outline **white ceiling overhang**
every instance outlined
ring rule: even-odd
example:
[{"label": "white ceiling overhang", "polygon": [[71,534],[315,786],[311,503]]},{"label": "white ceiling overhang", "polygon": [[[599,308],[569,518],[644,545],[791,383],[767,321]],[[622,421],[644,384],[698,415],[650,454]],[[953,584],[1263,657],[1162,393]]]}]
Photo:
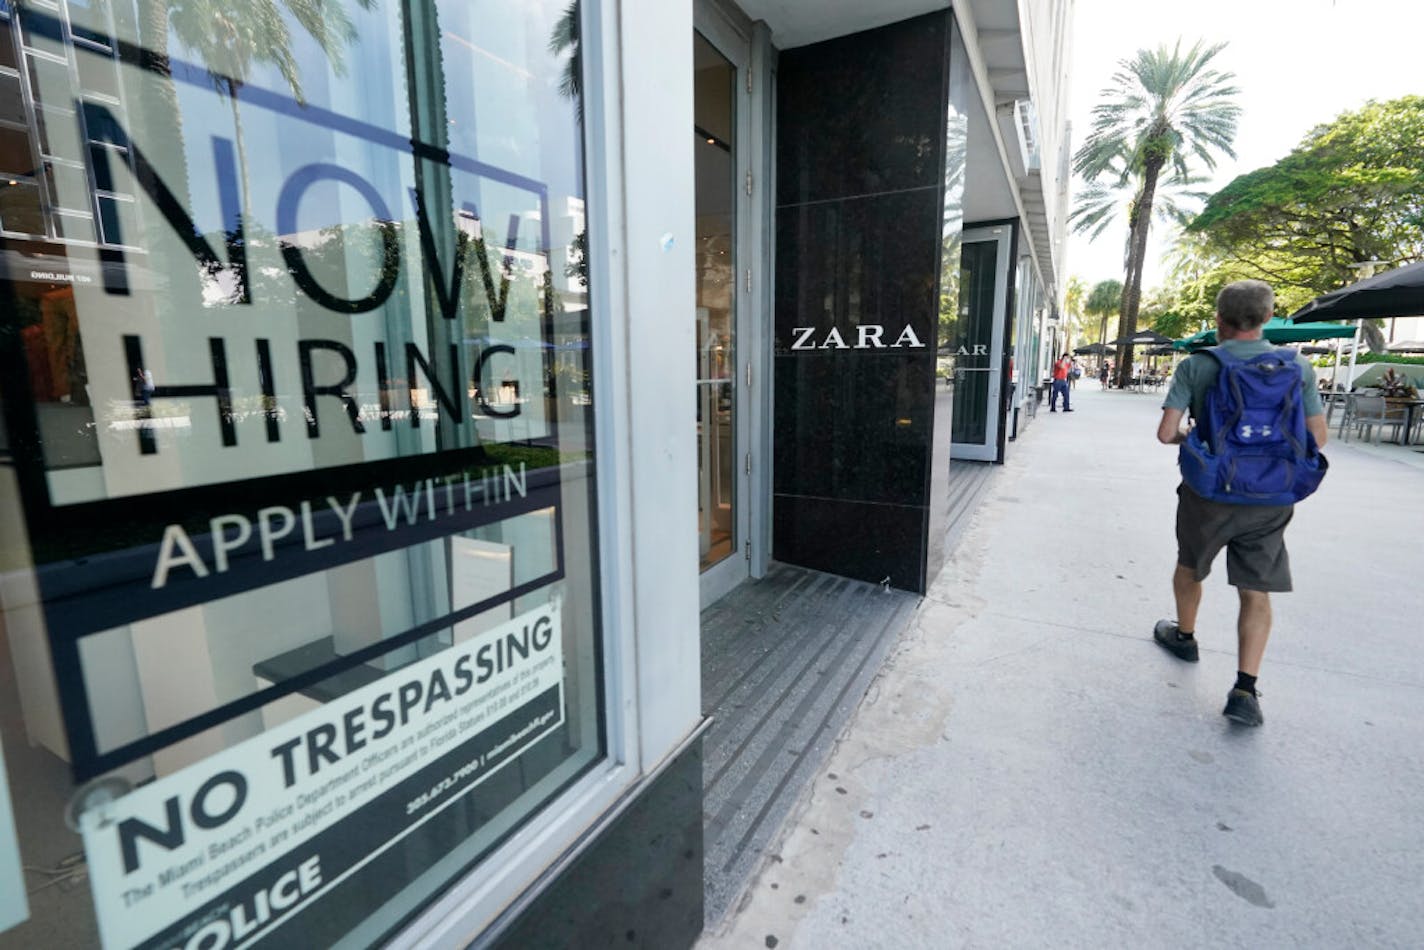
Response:
[{"label": "white ceiling overhang", "polygon": [[[1028,244],[1044,282],[1056,291],[1056,268],[1042,175],[1038,167],[1026,168],[1018,157],[1013,103],[1031,96],[1018,3],[1010,0],[962,0],[960,7],[960,24],[975,35],[966,35],[981,83],[987,82],[987,88],[980,90],[994,107],[1010,168],[1014,177],[1027,230]],[[1041,155],[1039,161],[1053,161],[1053,156]],[[1056,293],[1050,291],[1050,299],[1056,299]]]},{"label": "white ceiling overhang", "polygon": [[870,29],[950,7],[949,0],[796,0],[738,0],[737,5],[751,19],[765,21],[771,31],[773,45],[784,50]]},{"label": "white ceiling overhang", "polygon": [[[751,19],[766,22],[774,45],[783,50],[848,35],[950,7],[948,0],[737,0],[737,6]],[[959,16],[976,67],[974,71],[991,114],[1000,119],[1008,113],[999,109],[1031,96],[1017,0],[959,0]],[[1012,129],[1012,120],[989,123],[998,126],[998,141],[974,150],[981,160],[1002,156],[1017,189],[1017,205],[1028,225],[1025,243],[1032,252],[1042,277],[1051,287],[1055,282],[1055,269],[1041,173],[1013,161],[1017,141],[1004,134]],[[972,177],[981,182],[991,182],[995,176],[986,173]]]}]

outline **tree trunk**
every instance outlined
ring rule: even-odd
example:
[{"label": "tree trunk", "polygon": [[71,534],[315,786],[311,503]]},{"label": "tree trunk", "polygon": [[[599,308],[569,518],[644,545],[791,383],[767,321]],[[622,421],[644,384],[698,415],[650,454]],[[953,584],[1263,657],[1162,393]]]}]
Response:
[{"label": "tree trunk", "polygon": [[249,185],[249,169],[243,127],[240,114],[239,93],[242,83],[237,79],[227,78],[228,96],[234,124],[234,134],[239,171],[240,207],[241,218],[237,225],[238,230],[251,226],[250,192]]},{"label": "tree trunk", "polygon": [[[1121,302],[1120,334],[1126,337],[1136,333],[1141,294],[1141,283],[1155,190],[1165,158],[1149,158],[1144,169],[1142,189],[1136,202],[1130,224],[1129,251]],[[1128,386],[1132,376],[1133,346],[1125,345],[1119,349],[1118,386]]]},{"label": "tree trunk", "polygon": [[182,114],[172,73],[168,44],[169,8],[166,0],[143,0],[139,6],[138,26],[139,34],[138,72],[135,79],[143,132],[136,136],[152,161],[162,163],[164,184],[177,198],[184,209],[192,207],[182,135]]}]

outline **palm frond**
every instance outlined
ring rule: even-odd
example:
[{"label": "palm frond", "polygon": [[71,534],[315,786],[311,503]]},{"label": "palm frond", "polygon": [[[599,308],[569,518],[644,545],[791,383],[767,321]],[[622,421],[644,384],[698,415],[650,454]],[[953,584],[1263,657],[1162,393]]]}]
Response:
[{"label": "palm frond", "polygon": [[1098,237],[1121,213],[1128,217],[1150,181],[1155,187],[1152,217],[1174,223],[1186,220],[1205,198],[1195,187],[1203,181],[1199,171],[1212,172],[1221,156],[1235,157],[1232,146],[1241,112],[1233,75],[1213,65],[1226,45],[1199,40],[1188,46],[1180,39],[1174,45],[1140,50],[1119,62],[1093,108],[1088,132],[1072,156],[1072,168],[1085,184],[1068,219],[1074,231]]}]

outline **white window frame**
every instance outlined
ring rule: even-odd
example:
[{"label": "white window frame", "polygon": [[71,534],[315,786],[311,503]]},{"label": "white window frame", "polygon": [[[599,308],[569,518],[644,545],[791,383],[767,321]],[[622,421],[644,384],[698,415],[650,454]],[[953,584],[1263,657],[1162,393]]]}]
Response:
[{"label": "white window frame", "polygon": [[[694,296],[694,192],[691,144],[693,5],[655,0],[583,0],[580,46],[584,70],[585,185],[594,394],[599,567],[606,757],[532,818],[391,940],[391,947],[454,948],[472,944],[507,910],[515,914],[544,873],[560,868],[572,849],[601,830],[657,771],[694,739],[701,726],[697,551],[694,525],[696,470],[693,388],[688,386],[695,349],[692,321],[667,316],[690,313]],[[685,49],[666,41],[676,35]]]}]

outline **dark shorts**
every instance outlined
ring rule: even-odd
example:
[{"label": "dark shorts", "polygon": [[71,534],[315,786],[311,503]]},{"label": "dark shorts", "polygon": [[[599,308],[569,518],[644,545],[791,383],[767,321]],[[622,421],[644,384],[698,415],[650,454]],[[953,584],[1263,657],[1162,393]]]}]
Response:
[{"label": "dark shorts", "polygon": [[1179,485],[1176,529],[1178,544],[1178,565],[1192,569],[1198,582],[1206,578],[1217,555],[1224,546],[1227,550],[1227,575],[1229,584],[1242,589],[1270,592],[1286,592],[1292,589],[1288,556],[1282,536],[1293,515],[1294,506],[1255,506],[1222,504],[1203,499],[1184,485]]}]

